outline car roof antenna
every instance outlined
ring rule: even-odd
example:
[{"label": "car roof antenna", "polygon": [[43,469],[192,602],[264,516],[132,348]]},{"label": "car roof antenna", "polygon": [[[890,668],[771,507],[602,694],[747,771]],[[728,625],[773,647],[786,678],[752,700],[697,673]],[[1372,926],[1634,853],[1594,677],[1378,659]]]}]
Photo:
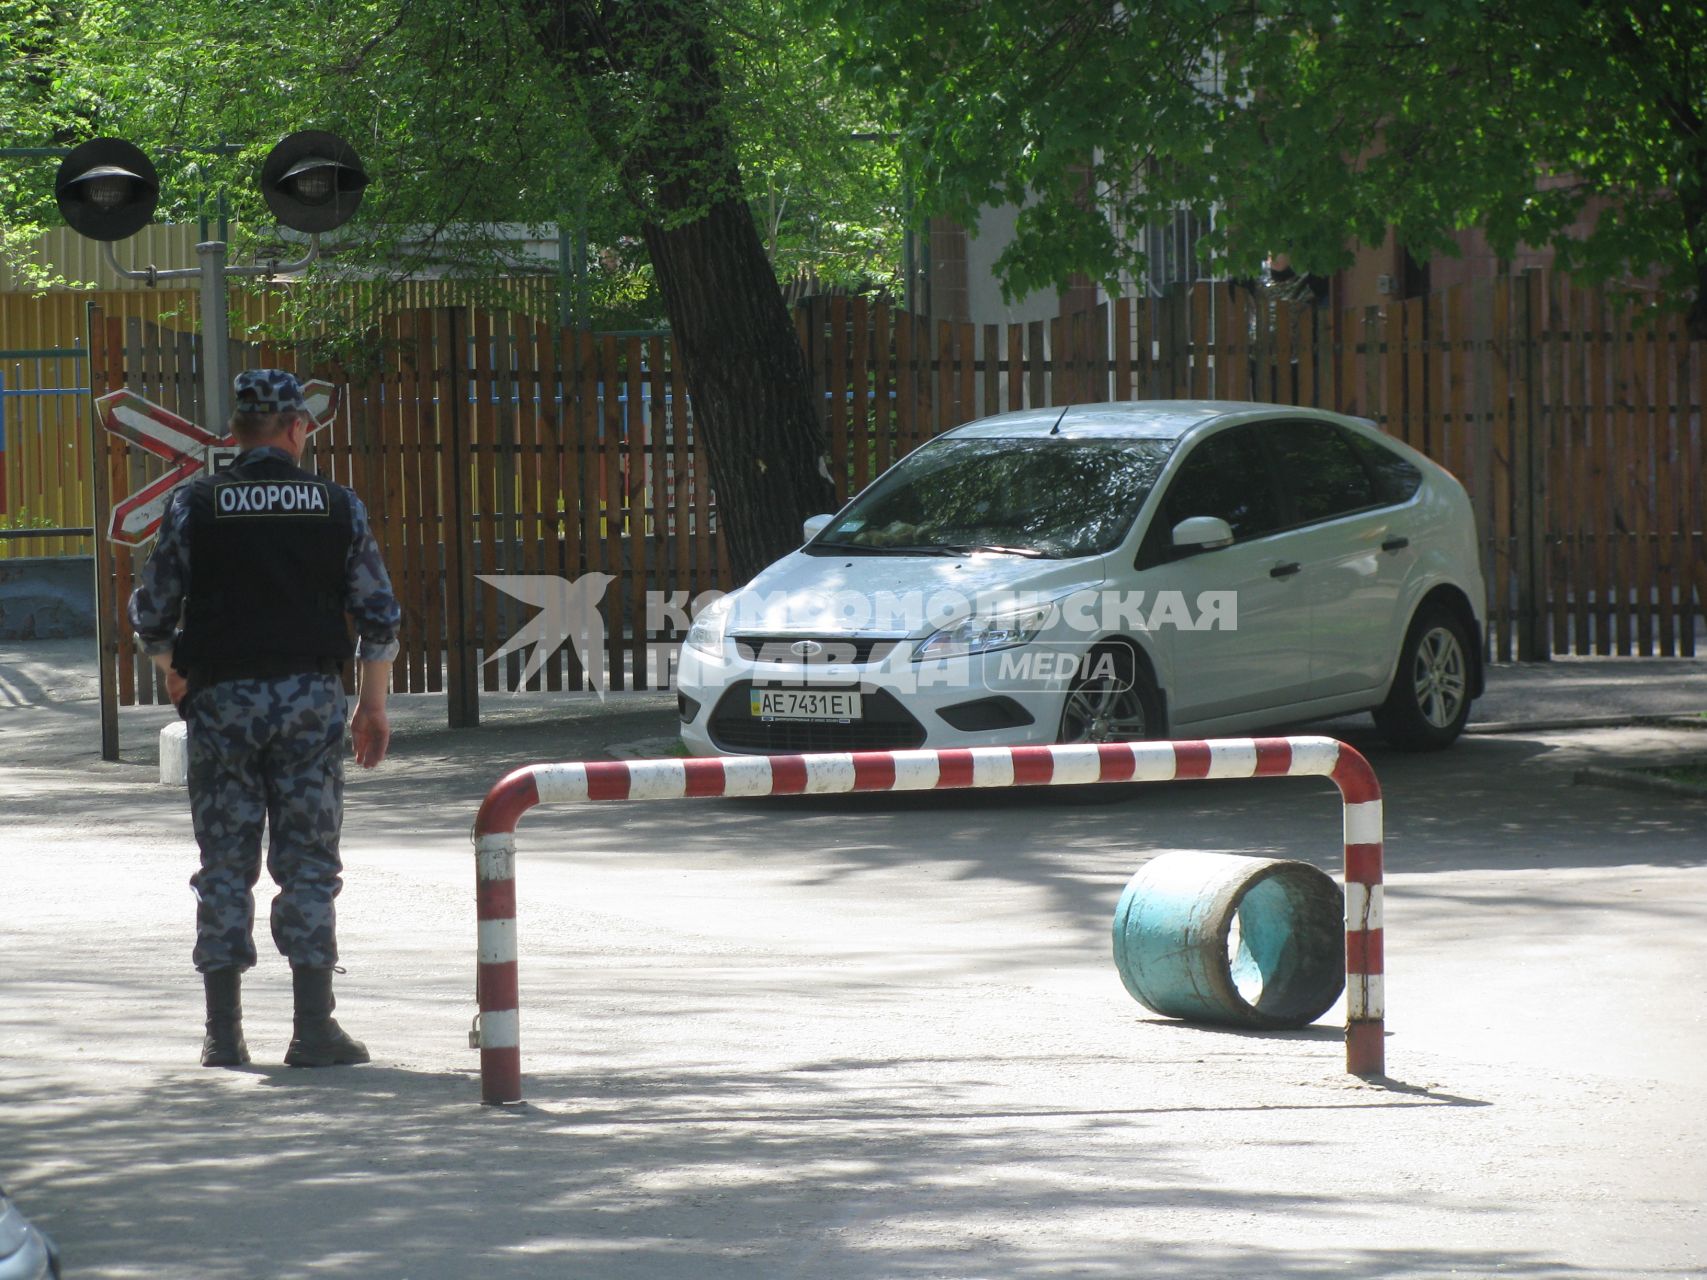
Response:
[{"label": "car roof antenna", "polygon": [[1058,435],[1060,428],[1062,422],[1072,406],[1068,405],[1063,407],[1061,413],[1054,424],[1049,435]]}]

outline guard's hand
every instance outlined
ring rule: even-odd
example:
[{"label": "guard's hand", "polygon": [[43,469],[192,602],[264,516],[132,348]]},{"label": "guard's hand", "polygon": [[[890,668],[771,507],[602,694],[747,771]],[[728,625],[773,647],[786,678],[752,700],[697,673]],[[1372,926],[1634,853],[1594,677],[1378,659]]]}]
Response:
[{"label": "guard's hand", "polygon": [[359,702],[350,722],[356,761],[362,768],[373,768],[383,760],[388,750],[390,731],[388,717],[383,707],[370,707]]},{"label": "guard's hand", "polygon": [[186,677],[175,670],[168,670],[165,674],[165,687],[173,707],[179,707],[187,691],[187,682]]}]

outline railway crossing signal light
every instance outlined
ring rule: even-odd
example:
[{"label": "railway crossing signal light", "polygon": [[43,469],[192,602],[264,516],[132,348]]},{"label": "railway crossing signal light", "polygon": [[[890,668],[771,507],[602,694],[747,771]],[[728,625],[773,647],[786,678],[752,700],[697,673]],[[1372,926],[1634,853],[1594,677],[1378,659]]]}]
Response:
[{"label": "railway crossing signal light", "polygon": [[265,201],[281,224],[294,230],[308,233],[329,231],[345,223],[357,210],[369,179],[350,145],[329,132],[309,130],[289,134],[274,147],[263,166],[260,187]]},{"label": "railway crossing signal light", "polygon": [[[259,186],[267,205],[283,226],[304,233],[328,232],[344,224],[356,212],[370,179],[351,146],[332,132],[309,130],[289,134],[272,149],[262,168]],[[158,203],[160,183],[152,162],[137,146],[121,139],[102,136],[78,146],[62,162],[55,178],[55,196],[62,214],[73,229],[91,239],[110,242],[127,239],[148,224]]]},{"label": "railway crossing signal light", "polygon": [[62,161],[55,179],[55,196],[62,214],[73,229],[92,240],[111,242],[128,238],[148,223],[158,202],[159,180],[153,165],[140,148],[120,139],[102,136],[78,146]]}]

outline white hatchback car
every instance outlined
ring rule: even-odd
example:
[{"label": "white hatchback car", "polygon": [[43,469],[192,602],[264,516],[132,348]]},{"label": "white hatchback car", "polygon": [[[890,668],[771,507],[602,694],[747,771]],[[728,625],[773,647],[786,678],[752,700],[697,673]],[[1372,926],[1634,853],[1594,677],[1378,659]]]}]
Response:
[{"label": "white hatchback car", "polygon": [[1448,472],[1364,421],[1311,409],[1224,402],[1158,401],[1019,411],[963,425],[922,446],[881,476],[836,515],[807,522],[807,543],[698,615],[683,646],[678,676],[683,743],[694,754],[762,754],[1221,736],[1369,709],[1387,738],[1407,748],[1444,748],[1460,734],[1482,686],[1483,586],[1472,510],[1464,489]]}]

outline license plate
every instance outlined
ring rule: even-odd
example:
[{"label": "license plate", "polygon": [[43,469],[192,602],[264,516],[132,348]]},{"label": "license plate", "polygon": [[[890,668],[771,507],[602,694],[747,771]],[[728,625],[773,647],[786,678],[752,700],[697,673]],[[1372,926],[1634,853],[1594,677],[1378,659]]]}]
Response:
[{"label": "license plate", "polygon": [[772,690],[753,689],[751,693],[751,715],[758,718],[772,720],[848,721],[861,719],[861,696],[858,692],[790,689]]}]

